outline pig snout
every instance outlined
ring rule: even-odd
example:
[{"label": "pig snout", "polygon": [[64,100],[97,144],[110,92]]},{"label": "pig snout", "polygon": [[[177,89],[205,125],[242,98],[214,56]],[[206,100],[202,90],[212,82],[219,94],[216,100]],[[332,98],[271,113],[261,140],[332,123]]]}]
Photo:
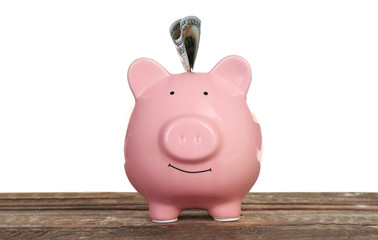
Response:
[{"label": "pig snout", "polygon": [[162,147],[173,157],[177,160],[188,161],[199,160],[203,160],[217,152],[217,150],[220,144],[220,137],[217,128],[210,122],[200,118],[194,117],[180,117],[174,119],[166,124],[161,131],[161,139],[160,139]]}]

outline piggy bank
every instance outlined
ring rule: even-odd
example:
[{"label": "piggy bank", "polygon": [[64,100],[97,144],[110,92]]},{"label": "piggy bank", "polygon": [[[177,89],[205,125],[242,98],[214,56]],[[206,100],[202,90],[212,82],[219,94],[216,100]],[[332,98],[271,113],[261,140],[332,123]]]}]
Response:
[{"label": "piggy bank", "polygon": [[171,74],[155,61],[145,58],[134,60],[128,71],[128,81],[136,102],[129,123],[124,144],[125,160],[125,170],[129,180],[136,190],[148,200],[150,216],[154,222],[165,223],[177,221],[180,211],[187,209],[205,209],[216,221],[235,221],[239,219],[242,199],[249,191],[258,178],[260,167],[262,140],[260,126],[256,119],[247,106],[246,96],[251,80],[251,70],[247,61],[238,56],[228,56],[222,60],[208,73],[187,72],[179,74]]}]

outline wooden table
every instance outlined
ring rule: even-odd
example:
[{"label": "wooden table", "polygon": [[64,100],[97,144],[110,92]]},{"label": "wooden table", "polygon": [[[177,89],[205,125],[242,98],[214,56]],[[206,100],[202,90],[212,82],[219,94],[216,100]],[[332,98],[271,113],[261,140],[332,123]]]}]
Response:
[{"label": "wooden table", "polygon": [[216,222],[204,210],[187,210],[182,212],[178,222],[167,224],[158,224],[151,221],[148,214],[148,204],[139,194],[135,193],[0,193],[0,239],[103,239],[252,239],[378,239],[378,193],[251,193],[246,196],[243,202],[241,219],[236,222]]}]

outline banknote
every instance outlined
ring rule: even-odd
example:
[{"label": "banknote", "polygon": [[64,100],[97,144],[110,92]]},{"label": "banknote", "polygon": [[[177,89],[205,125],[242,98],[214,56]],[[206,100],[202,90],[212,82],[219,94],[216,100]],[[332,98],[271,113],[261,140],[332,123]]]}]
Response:
[{"label": "banknote", "polygon": [[184,69],[188,72],[192,71],[198,50],[199,43],[200,37],[200,32],[201,22],[199,18],[194,16],[187,16],[187,17],[177,20],[171,24],[170,29],[170,34],[173,41],[175,45]]}]

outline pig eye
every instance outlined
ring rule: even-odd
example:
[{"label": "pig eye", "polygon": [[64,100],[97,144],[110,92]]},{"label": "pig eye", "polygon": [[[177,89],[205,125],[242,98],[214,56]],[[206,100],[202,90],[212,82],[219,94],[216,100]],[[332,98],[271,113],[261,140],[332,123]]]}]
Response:
[{"label": "pig eye", "polygon": [[174,95],[174,93],[176,92],[172,91],[171,90],[170,95]]},{"label": "pig eye", "polygon": [[208,92],[206,91],[202,93],[205,95],[208,95]]}]

